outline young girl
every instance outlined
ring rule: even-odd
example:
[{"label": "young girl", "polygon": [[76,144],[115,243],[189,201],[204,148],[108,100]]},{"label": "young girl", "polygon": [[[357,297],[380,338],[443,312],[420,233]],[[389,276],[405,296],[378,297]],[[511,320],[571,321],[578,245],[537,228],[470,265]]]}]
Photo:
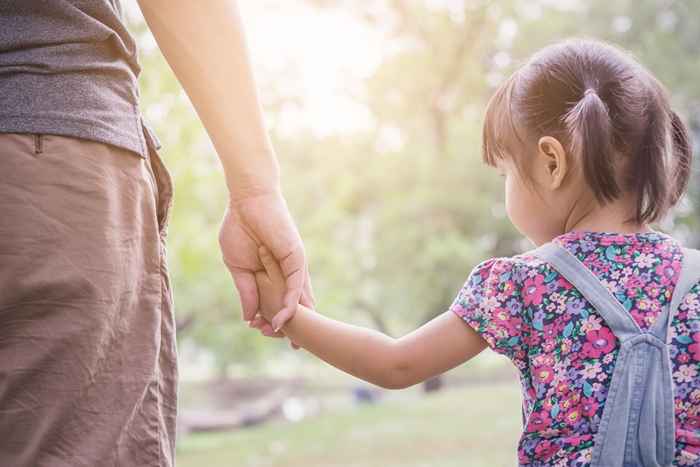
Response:
[{"label": "young girl", "polygon": [[[643,67],[622,50],[594,40],[570,40],[546,47],[521,66],[496,92],[488,104],[483,133],[483,158],[505,176],[506,212],[516,228],[539,248],[515,256],[488,259],[474,268],[448,311],[398,340],[375,331],[333,320],[302,306],[280,329],[294,342],[335,367],[378,386],[395,389],[411,386],[459,365],[480,353],[487,346],[508,357],[519,370],[523,396],[523,431],[517,448],[520,466],[659,466],[700,464],[700,251],[683,248],[673,237],[649,228],[675,204],[686,190],[690,170],[691,152],[686,127],[670,108],[665,88]],[[259,253],[266,270],[257,274],[262,314],[270,323],[282,304],[285,282],[277,264],[263,247]]]}]

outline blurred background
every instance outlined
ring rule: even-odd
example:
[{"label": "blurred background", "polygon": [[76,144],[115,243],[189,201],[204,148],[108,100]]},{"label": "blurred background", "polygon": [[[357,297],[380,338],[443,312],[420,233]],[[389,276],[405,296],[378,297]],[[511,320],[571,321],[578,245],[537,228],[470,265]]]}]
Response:
[{"label": "blurred background", "polygon": [[[502,180],[480,161],[480,136],[484,106],[495,87],[522,61],[547,43],[570,36],[590,36],[611,41],[632,51],[671,91],[673,104],[691,128],[697,146],[700,138],[700,2],[661,0],[498,0],[240,0],[241,7],[258,84],[283,175],[283,189],[306,246],[319,313],[400,337],[445,311],[475,264],[489,257],[515,254],[533,247],[516,232],[505,215]],[[127,0],[129,22],[140,48],[142,105],[163,144],[162,155],[174,178],[175,196],[169,232],[168,258],[174,287],[181,372],[178,466],[487,466],[514,465],[516,444],[521,425],[519,384],[516,373],[506,359],[487,350],[480,357],[432,380],[401,391],[386,391],[344,374],[303,350],[292,351],[288,340],[266,338],[244,324],[233,283],[220,258],[217,236],[227,197],[220,166],[206,132],[147,29],[134,0]],[[657,228],[676,235],[689,246],[700,247],[700,195],[697,166],[688,199]]]}]

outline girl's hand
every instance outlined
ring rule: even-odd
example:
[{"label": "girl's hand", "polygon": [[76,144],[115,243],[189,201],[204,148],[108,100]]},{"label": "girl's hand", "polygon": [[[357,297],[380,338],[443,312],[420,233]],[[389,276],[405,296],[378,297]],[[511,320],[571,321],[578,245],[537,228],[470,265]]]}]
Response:
[{"label": "girl's hand", "polygon": [[279,265],[266,247],[260,246],[258,250],[258,254],[265,269],[262,271],[256,271],[255,277],[258,288],[259,298],[259,311],[265,319],[271,323],[273,327],[279,325],[278,320],[273,319],[276,314],[284,307],[284,295],[286,291],[286,284],[284,276]]},{"label": "girl's hand", "polygon": [[[284,307],[284,301],[286,290],[286,280],[279,265],[268,249],[262,246],[258,249],[258,254],[265,270],[255,272],[255,279],[258,287],[259,303],[259,308],[258,312],[250,322],[250,326],[260,329],[264,335],[272,337],[281,337],[285,335],[282,331],[275,331],[273,326],[280,325],[278,320],[274,320],[275,315]],[[291,344],[294,349],[300,348],[292,340]]]}]

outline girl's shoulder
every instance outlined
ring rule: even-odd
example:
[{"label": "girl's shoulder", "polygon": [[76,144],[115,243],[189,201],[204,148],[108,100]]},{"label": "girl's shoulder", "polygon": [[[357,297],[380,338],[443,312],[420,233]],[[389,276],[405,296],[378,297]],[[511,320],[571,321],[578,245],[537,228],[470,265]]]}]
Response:
[{"label": "girl's shoulder", "polygon": [[511,256],[492,257],[481,262],[472,269],[462,289],[474,296],[492,295],[497,294],[502,297],[513,295],[518,295],[518,291],[528,279],[547,272],[549,265],[538,257],[531,253],[527,252]]},{"label": "girl's shoulder", "polygon": [[485,278],[490,277],[491,279],[512,280],[516,281],[522,278],[526,277],[534,271],[539,271],[547,267],[547,263],[537,256],[531,250],[511,256],[504,256],[494,257],[484,260],[475,266],[470,275]]},{"label": "girl's shoulder", "polygon": [[[612,232],[584,231],[570,231],[552,239],[551,242],[559,244],[596,272],[604,269],[612,263],[622,264],[676,258],[681,254],[681,244],[673,237],[665,233],[656,231],[627,234]],[[511,256],[492,257],[481,262],[474,267],[468,280],[471,285],[494,285],[498,282],[506,281],[514,285],[521,284],[526,280],[540,274],[551,274],[553,267],[537,255],[533,249]]]}]

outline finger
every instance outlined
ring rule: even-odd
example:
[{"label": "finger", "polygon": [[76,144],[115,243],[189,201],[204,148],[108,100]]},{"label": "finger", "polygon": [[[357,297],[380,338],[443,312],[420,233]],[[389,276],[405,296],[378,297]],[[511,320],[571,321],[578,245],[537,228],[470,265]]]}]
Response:
[{"label": "finger", "polygon": [[268,330],[272,333],[272,328],[270,323],[265,319],[263,315],[258,312],[250,322],[250,326],[263,330],[263,329]]},{"label": "finger", "polygon": [[279,264],[286,280],[286,290],[284,298],[284,308],[273,317],[273,326],[278,329],[289,319],[293,316],[299,303],[302,293],[304,285],[305,260],[303,247],[300,245],[286,257],[279,261]]},{"label": "finger", "polygon": [[250,327],[253,328],[258,329],[264,336],[269,337],[282,338],[286,335],[281,331],[275,333],[272,329],[271,325],[268,323],[259,323],[257,324],[251,324]]},{"label": "finger", "polygon": [[272,327],[270,323],[266,321],[262,321],[258,326],[258,328],[262,334],[268,337],[279,337],[277,338],[285,337],[285,334],[281,331],[275,332]]},{"label": "finger", "polygon": [[256,271],[254,275],[256,282],[258,285],[259,293],[260,291],[260,285],[269,283],[270,280],[266,271],[264,270],[260,270],[262,271]]},{"label": "finger", "polygon": [[[249,324],[250,327],[260,329],[262,334],[268,337],[274,337],[279,338],[286,337],[283,331],[274,332],[271,325],[260,315],[256,314]],[[297,350],[301,347],[295,343],[290,339],[290,344],[292,349]]]},{"label": "finger", "polygon": [[316,300],[314,296],[310,277],[308,271],[308,267],[307,265],[306,274],[306,278],[304,284],[304,288],[300,299],[300,303],[308,308],[312,309],[316,309]]},{"label": "finger", "polygon": [[270,331],[264,330],[266,331],[261,331],[264,336],[274,338],[282,338],[287,337],[281,332],[279,332],[275,333],[274,331]]},{"label": "finger", "polygon": [[279,331],[284,324],[290,319],[291,319],[295,312],[298,302],[293,305],[293,308],[286,307],[279,311],[272,319],[271,325],[274,331]]},{"label": "finger", "polygon": [[261,245],[258,250],[258,254],[268,276],[272,282],[284,282],[285,278],[281,269],[277,261],[273,256],[271,252],[266,247]]},{"label": "finger", "polygon": [[263,321],[263,320],[259,314],[256,314],[253,318],[253,319],[249,321],[249,326],[254,328],[258,328],[261,324]]},{"label": "finger", "polygon": [[242,316],[244,320],[249,321],[255,314],[259,307],[259,302],[258,291],[255,274],[249,271],[238,268],[230,268],[231,273],[236,287],[238,291],[242,307]]}]

